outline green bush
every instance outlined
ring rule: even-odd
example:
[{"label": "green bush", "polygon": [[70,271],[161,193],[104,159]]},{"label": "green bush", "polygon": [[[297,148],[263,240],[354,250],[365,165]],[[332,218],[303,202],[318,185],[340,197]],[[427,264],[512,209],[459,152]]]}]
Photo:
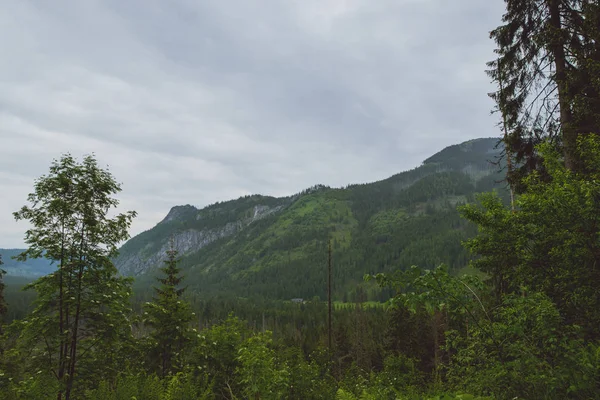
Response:
[{"label": "green bush", "polygon": [[561,317],[555,305],[543,294],[535,293],[525,297],[514,295],[505,296],[502,305],[494,311],[490,321],[483,320],[471,327],[468,336],[460,335],[455,331],[447,333],[447,349],[454,354],[447,368],[447,375],[453,386],[470,392],[492,395],[498,399],[522,398],[531,400],[540,399],[592,398],[597,394],[599,357],[597,346],[584,345],[584,341],[578,338],[576,329],[568,329],[563,326]]}]

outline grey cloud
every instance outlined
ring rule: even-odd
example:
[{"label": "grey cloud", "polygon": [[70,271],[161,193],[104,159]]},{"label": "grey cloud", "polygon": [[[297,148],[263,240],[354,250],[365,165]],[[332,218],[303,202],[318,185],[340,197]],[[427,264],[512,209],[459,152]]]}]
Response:
[{"label": "grey cloud", "polygon": [[132,233],[153,227],[172,205],[190,203],[199,206],[252,193],[286,196],[318,182],[334,186],[377,180],[418,165],[424,158],[450,144],[476,137],[496,135],[495,118],[489,115],[492,104],[485,94],[493,89],[484,73],[485,64],[493,55],[488,32],[498,24],[503,10],[502,0],[449,2],[441,0],[261,0],[249,1],[145,0],[30,1],[10,0],[0,18],[0,35],[11,40],[0,41],[0,49],[6,62],[0,64],[0,189],[7,194],[0,206],[0,247],[21,245],[25,226],[13,223],[10,213],[23,204],[35,177],[45,173],[51,160],[67,150],[77,155],[93,152],[123,183],[122,208],[140,211]]}]

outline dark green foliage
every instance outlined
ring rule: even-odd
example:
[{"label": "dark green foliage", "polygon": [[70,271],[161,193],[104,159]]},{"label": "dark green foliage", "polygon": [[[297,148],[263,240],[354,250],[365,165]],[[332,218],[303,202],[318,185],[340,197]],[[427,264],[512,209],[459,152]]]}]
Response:
[{"label": "dark green foliage", "polygon": [[[474,277],[459,278],[448,275],[445,268],[440,267],[432,271],[421,271],[417,268],[393,277],[382,275],[376,276],[380,284],[396,286],[400,291],[391,303],[398,312],[403,312],[408,323],[414,321],[417,316],[425,317],[429,314],[429,322],[422,326],[431,330],[429,334],[413,333],[415,328],[399,333],[403,337],[414,337],[411,346],[418,348],[426,348],[432,345],[439,370],[433,369],[434,376],[447,382],[448,387],[503,399],[525,398],[534,399],[593,398],[600,385],[600,353],[598,345],[583,341],[580,328],[573,325],[566,325],[557,308],[548,297],[540,293],[532,293],[527,296],[512,294],[501,296],[501,302],[490,309],[487,288]],[[436,326],[443,329],[443,333],[436,342]],[[402,349],[400,354],[411,354],[409,350]],[[405,310],[409,310],[414,317],[407,316]],[[408,376],[416,377],[414,373]]]},{"label": "dark green foliage", "polygon": [[504,141],[510,153],[516,154],[517,167],[511,173],[510,179],[520,192],[526,190],[526,184],[521,180],[535,169],[544,175],[542,157],[535,150],[535,146],[545,140],[560,150],[568,170],[579,170],[583,168],[576,155],[577,139],[582,134],[600,134],[600,84],[597,78],[600,64],[600,50],[598,46],[600,9],[597,2],[576,0],[506,0],[506,12],[503,17],[503,24],[490,33],[497,45],[498,59],[489,63],[490,69],[489,74],[498,85],[498,90],[492,94],[508,131]]},{"label": "dark green foliage", "polygon": [[468,336],[455,331],[449,331],[447,347],[456,352],[448,369],[448,378],[455,386],[474,393],[493,395],[496,399],[511,399],[518,398],[537,399],[593,398],[598,394],[600,356],[599,347],[584,343],[572,328],[566,327],[556,307],[545,295],[535,293],[529,296],[507,295],[500,306],[490,311],[491,320],[482,319],[471,327]]},{"label": "dark green foliage", "polygon": [[[496,138],[490,138],[483,140],[472,140],[459,144],[449,146],[441,151],[430,157],[423,162],[426,165],[434,165],[451,170],[458,171],[468,166],[465,170],[481,173],[486,171],[493,172],[495,168],[494,164],[489,162],[497,161],[496,158],[500,154],[495,150],[496,146],[500,141]],[[489,158],[480,157],[483,154],[488,154]]]},{"label": "dark green foliage", "polygon": [[214,326],[197,334],[198,342],[193,352],[191,363],[201,373],[209,375],[213,384],[214,393],[218,396],[227,398],[233,392],[238,393],[241,389],[241,383],[235,377],[235,373],[240,367],[238,355],[238,351],[250,333],[244,323],[237,318],[230,316],[223,324]]},{"label": "dark green foliage", "polygon": [[235,371],[243,388],[241,393],[244,398],[252,398],[275,399],[287,398],[286,394],[289,390],[289,366],[277,359],[274,349],[272,347],[272,339],[269,331],[249,337],[238,350],[237,360],[239,364]]},{"label": "dark green foliage", "polygon": [[20,319],[24,318],[26,314],[32,310],[32,304],[36,296],[35,292],[28,290],[22,290],[34,280],[28,278],[4,275],[3,280],[4,286],[4,296],[7,306],[7,312],[5,315],[5,322],[9,323],[16,319]]},{"label": "dark green foliage", "polygon": [[490,275],[497,293],[519,292],[521,286],[547,294],[557,306],[568,324],[577,324],[583,327],[590,338],[600,339],[600,293],[597,289],[600,284],[600,270],[596,267],[600,262],[600,246],[598,242],[600,206],[600,189],[597,184],[600,174],[600,141],[593,136],[580,139],[578,155],[589,173],[572,173],[560,162],[558,154],[548,146],[540,147],[540,153],[545,157],[544,166],[551,180],[548,184],[536,172],[526,180],[530,190],[517,200],[517,212],[513,213],[503,207],[497,199],[489,195],[481,197],[481,207],[473,205],[462,208],[466,217],[480,226],[481,235],[468,242],[468,248],[482,256],[473,264]]},{"label": "dark green foliage", "polygon": [[44,257],[57,263],[57,270],[31,283],[28,288],[36,290],[35,308],[25,319],[14,324],[13,330],[18,331],[18,339],[13,352],[22,351],[29,355],[22,366],[24,377],[40,374],[54,376],[57,381],[57,398],[70,398],[72,394],[80,391],[87,381],[94,382],[110,377],[123,362],[120,344],[127,334],[128,324],[128,302],[131,280],[119,277],[110,259],[116,253],[117,245],[128,237],[127,230],[135,213],[120,214],[110,220],[106,214],[119,203],[112,195],[120,191],[120,186],[107,171],[100,169],[92,156],[88,156],[79,164],[71,155],[66,155],[52,163],[49,175],[37,179],[33,192],[27,197],[31,204],[14,213],[15,219],[29,221],[32,227],[26,232],[25,241],[30,247],[19,256],[21,260]]},{"label": "dark green foliage", "polygon": [[[537,85],[551,84],[547,93],[552,93],[556,88],[556,83],[551,80],[548,83],[544,75],[553,61],[549,54],[548,37],[545,31],[549,17],[545,0],[506,0],[506,12],[503,17],[503,25],[492,31],[490,36],[496,42],[498,59],[489,63],[489,74],[499,87],[492,97],[496,102],[509,135],[504,141],[510,152],[515,154],[518,167],[511,171],[516,178],[508,177],[518,185],[521,177],[539,168],[540,158],[534,151],[534,146],[540,143],[542,135],[556,140],[556,113],[546,113],[544,108],[539,106],[555,100],[542,91],[539,104],[529,103],[536,94]],[[554,103],[548,109],[554,110]],[[521,184],[516,186],[523,191]]]},{"label": "dark green foliage", "polygon": [[277,353],[284,362],[287,368],[288,389],[285,398],[292,400],[312,400],[333,398],[335,394],[336,381],[328,371],[330,366],[328,359],[327,351],[323,347],[311,353],[308,359],[304,356],[298,348],[289,347],[284,349],[278,348]]},{"label": "dark green foliage", "polygon": [[157,373],[162,377],[181,371],[183,367],[187,351],[191,342],[191,334],[190,325],[193,315],[188,302],[183,299],[182,295],[185,289],[180,286],[183,278],[177,265],[177,251],[172,248],[167,252],[167,259],[160,271],[165,275],[158,279],[161,284],[159,288],[154,288],[155,296],[151,302],[145,304],[144,322],[153,329],[148,339],[148,353],[147,364],[150,370]]},{"label": "dark green foliage", "polygon": [[87,393],[85,398],[89,400],[129,400],[133,399],[156,400],[201,400],[214,398],[209,384],[204,376],[197,376],[191,373],[178,373],[161,379],[155,375],[135,374],[124,374],[119,377],[114,386],[110,386],[107,382],[102,382],[97,389],[91,390]]}]

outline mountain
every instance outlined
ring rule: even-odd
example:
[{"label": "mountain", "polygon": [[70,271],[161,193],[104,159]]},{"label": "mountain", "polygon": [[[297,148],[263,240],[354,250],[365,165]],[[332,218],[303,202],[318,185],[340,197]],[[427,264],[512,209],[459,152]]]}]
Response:
[{"label": "mountain", "polygon": [[55,266],[51,264],[49,260],[43,258],[37,259],[29,259],[25,262],[20,262],[11,258],[25,251],[25,249],[0,249],[0,255],[2,256],[2,260],[4,264],[0,266],[0,268],[6,271],[8,276],[18,276],[30,278],[34,278],[49,274],[55,269]]},{"label": "mountain", "polygon": [[325,297],[327,242],[331,238],[336,299],[351,300],[359,296],[375,299],[379,296],[377,287],[362,283],[363,274],[402,269],[414,264],[426,268],[434,267],[443,262],[456,270],[467,266],[469,255],[460,242],[477,233],[475,227],[460,218],[455,205],[475,200],[473,194],[498,188],[503,192],[502,175],[490,161],[495,161],[500,153],[495,147],[497,138],[473,140],[448,147],[424,161],[421,166],[378,182],[335,188],[318,185],[292,196],[279,198],[258,195],[248,196],[198,209],[190,205],[173,207],[165,218],[153,228],[134,237],[123,245],[115,264],[123,274],[136,276],[136,286],[146,288],[153,283],[157,267],[162,264],[171,236],[181,257],[181,265],[186,275],[186,282],[196,296],[210,296],[226,293],[244,297],[259,296],[279,299]]}]

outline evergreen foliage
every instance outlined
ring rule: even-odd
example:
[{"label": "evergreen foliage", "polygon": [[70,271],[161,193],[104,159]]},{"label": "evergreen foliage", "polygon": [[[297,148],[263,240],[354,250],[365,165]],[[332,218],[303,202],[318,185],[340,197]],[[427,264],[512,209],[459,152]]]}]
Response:
[{"label": "evergreen foliage", "polygon": [[162,377],[173,374],[182,370],[191,339],[191,331],[189,326],[193,316],[188,302],[181,298],[185,288],[180,287],[183,278],[177,265],[177,252],[171,245],[171,249],[167,251],[167,259],[164,266],[161,270],[165,277],[157,278],[161,285],[154,288],[155,294],[153,301],[145,304],[144,322],[153,329],[148,338],[148,358],[147,363],[151,371],[155,371]]},{"label": "evergreen foliage", "polygon": [[561,149],[567,169],[578,170],[583,166],[577,162],[577,138],[583,134],[600,134],[600,120],[598,109],[600,102],[600,82],[597,77],[600,64],[600,49],[597,45],[600,33],[597,23],[600,17],[600,7],[595,1],[583,0],[506,0],[506,12],[503,17],[503,24],[490,33],[497,45],[498,59],[489,63],[489,74],[498,85],[498,90],[492,94],[504,119],[508,135],[504,140],[509,152],[515,154],[518,168],[510,172],[509,178],[521,192],[526,189],[521,179],[536,169],[543,172],[542,157],[535,151],[535,146],[545,140]]}]

